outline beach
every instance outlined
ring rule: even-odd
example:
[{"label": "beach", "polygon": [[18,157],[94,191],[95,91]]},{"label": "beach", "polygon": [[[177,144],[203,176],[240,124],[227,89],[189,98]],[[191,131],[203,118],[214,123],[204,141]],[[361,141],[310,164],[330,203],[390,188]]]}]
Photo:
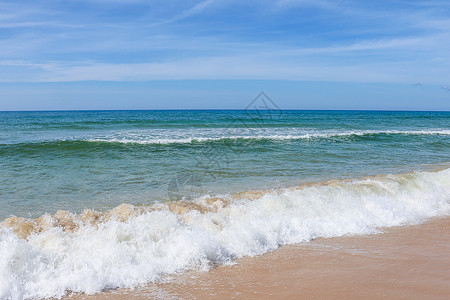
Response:
[{"label": "beach", "polygon": [[272,252],[256,257],[239,259],[234,266],[220,266],[208,271],[194,271],[173,276],[170,282],[150,285],[132,290],[116,290],[92,296],[75,295],[65,299],[136,299],[140,298],[169,299],[208,299],[212,297],[219,299],[294,299],[447,299],[450,292],[450,218],[432,219],[425,224],[384,229],[382,234],[342,237],[325,239],[320,238],[310,242],[285,246]]},{"label": "beach", "polygon": [[0,300],[210,299],[450,299],[450,44],[450,1],[334,1],[330,0],[220,1],[216,0],[124,1],[0,1]]}]

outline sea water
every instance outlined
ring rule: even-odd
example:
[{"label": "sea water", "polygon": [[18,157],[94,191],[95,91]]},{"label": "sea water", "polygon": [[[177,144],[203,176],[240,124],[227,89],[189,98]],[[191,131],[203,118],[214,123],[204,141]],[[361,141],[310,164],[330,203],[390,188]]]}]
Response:
[{"label": "sea water", "polygon": [[379,227],[413,224],[438,216],[450,215],[450,112],[320,111],[284,111],[277,109],[251,110],[2,112],[0,112],[0,219],[5,220],[0,227],[0,298],[62,297],[68,291],[95,293],[107,288],[130,287],[159,280],[165,274],[230,262],[240,257],[261,254],[286,244],[307,241],[315,238],[378,232]]}]

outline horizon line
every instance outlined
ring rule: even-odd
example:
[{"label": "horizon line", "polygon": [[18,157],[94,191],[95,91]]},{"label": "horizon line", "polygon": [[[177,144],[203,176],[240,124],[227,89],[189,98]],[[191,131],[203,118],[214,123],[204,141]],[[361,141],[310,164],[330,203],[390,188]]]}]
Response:
[{"label": "horizon line", "polygon": [[397,109],[288,109],[259,109],[231,108],[203,108],[181,109],[173,108],[175,109],[171,109],[166,109],[55,109],[21,110],[0,110],[0,112],[66,112],[92,112],[125,111],[264,111],[262,110],[271,111],[356,111],[354,112],[361,111],[386,112],[450,112],[450,110],[419,110]]}]

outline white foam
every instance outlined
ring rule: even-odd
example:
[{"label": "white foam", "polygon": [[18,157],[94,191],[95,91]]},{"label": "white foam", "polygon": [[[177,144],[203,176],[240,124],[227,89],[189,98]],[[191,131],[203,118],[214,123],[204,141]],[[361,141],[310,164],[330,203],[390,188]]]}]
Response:
[{"label": "white foam", "polygon": [[[256,200],[233,200],[231,204],[214,212],[201,213],[195,209],[178,216],[167,209],[148,212],[124,222],[111,220],[96,227],[86,225],[74,232],[66,232],[58,227],[31,236],[26,240],[18,239],[10,229],[0,228],[0,299],[10,299],[60,297],[68,290],[91,294],[107,288],[130,287],[158,280],[163,275],[198,267],[205,268],[212,264],[223,263],[240,257],[257,255],[277,248],[282,245],[307,241],[317,237],[330,237],[346,235],[374,233],[381,227],[418,223],[431,217],[450,215],[450,168],[437,172],[422,172],[414,174],[397,175],[306,187],[298,190],[290,189],[269,193]],[[201,203],[206,200],[202,198],[195,201]]]},{"label": "white foam", "polygon": [[[324,129],[289,127],[283,128],[261,127],[253,128],[246,127],[242,128],[173,128],[169,129],[165,128],[132,130],[116,130],[101,132],[103,131],[93,133],[89,131],[69,137],[60,137],[57,135],[50,137],[34,136],[27,140],[6,143],[6,144],[51,142],[77,142],[75,141],[133,144],[186,144],[198,142],[207,142],[231,140],[268,140],[279,141],[302,140],[311,140],[337,138],[343,138],[355,136],[380,135],[384,134],[389,135],[435,135],[446,136],[450,135],[450,130],[441,128],[422,130],[362,130]],[[0,141],[0,146],[5,144]]]},{"label": "white foam", "polygon": [[[345,131],[330,130],[316,131],[293,128],[282,129],[278,128],[274,133],[272,128],[237,128],[232,131],[218,128],[214,130],[191,130],[187,132],[182,131],[170,132],[163,131],[159,132],[152,131],[152,136],[147,132],[142,132],[141,134],[125,132],[108,136],[87,138],[86,141],[97,142],[122,143],[125,144],[184,144],[196,142],[202,142],[232,140],[271,140],[278,141],[323,139],[330,138],[375,135],[379,134],[394,135],[450,135],[450,130],[416,130],[412,131],[406,130],[343,130]],[[236,134],[240,132],[245,134]],[[174,136],[169,138],[166,136]]]}]

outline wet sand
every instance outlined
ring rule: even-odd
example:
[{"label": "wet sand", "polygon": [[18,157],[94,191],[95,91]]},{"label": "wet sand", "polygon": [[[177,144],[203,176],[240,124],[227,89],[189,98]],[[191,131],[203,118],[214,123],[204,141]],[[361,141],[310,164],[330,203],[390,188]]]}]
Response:
[{"label": "wet sand", "polygon": [[91,296],[75,295],[66,299],[181,299],[230,299],[234,298],[247,299],[322,299],[326,298],[337,299],[450,299],[450,218],[436,219],[421,225],[385,229],[383,234],[324,239],[320,238],[308,243],[285,246],[275,251],[256,257],[239,259],[236,265],[217,267],[207,272],[195,271],[173,276],[167,283],[153,284],[133,290],[121,289]]}]

